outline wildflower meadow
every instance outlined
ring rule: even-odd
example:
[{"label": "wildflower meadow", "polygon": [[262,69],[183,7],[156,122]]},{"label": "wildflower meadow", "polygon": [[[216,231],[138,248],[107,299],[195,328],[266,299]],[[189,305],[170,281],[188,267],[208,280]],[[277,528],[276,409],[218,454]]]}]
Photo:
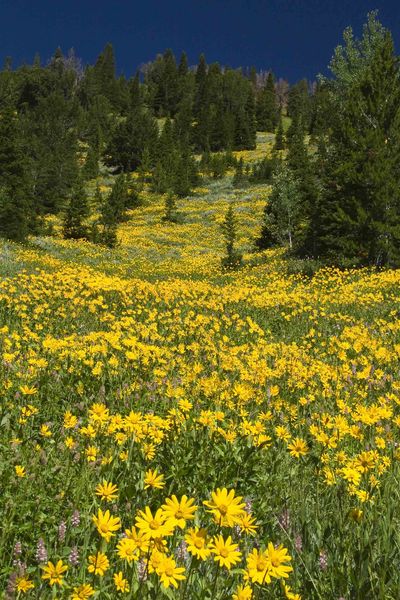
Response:
[{"label": "wildflower meadow", "polygon": [[[109,249],[83,241],[63,240],[54,221],[54,237],[33,237],[26,247],[2,241],[0,295],[0,366],[2,385],[0,412],[0,515],[1,597],[64,600],[108,599],[253,600],[285,598],[289,600],[397,600],[400,596],[400,492],[399,271],[320,269],[310,278],[275,249],[253,255],[252,246],[270,188],[267,184],[234,189],[230,175],[221,180],[206,180],[193,195],[178,201],[181,224],[162,222],[165,197],[144,190],[145,205],[129,212],[129,218],[119,229],[116,249]],[[219,226],[230,202],[238,219],[237,245],[243,254],[243,268],[229,272],[220,271],[224,246]],[[251,161],[251,150],[240,155]]]}]

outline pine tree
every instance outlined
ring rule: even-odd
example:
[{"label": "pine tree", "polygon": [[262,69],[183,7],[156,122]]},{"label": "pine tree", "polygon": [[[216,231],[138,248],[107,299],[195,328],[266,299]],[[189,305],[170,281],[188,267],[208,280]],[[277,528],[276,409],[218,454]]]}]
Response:
[{"label": "pine tree", "polygon": [[144,185],[149,179],[149,176],[151,172],[152,168],[152,161],[151,154],[148,147],[145,147],[143,151],[141,159],[141,163],[138,169],[139,177],[139,183],[142,189]]},{"label": "pine tree", "polygon": [[124,174],[120,174],[115,180],[111,191],[102,204],[100,212],[100,220],[101,230],[98,236],[97,242],[112,248],[117,245],[117,224],[124,220],[126,208],[129,202],[128,197],[128,192],[126,178]]},{"label": "pine tree", "polygon": [[305,133],[309,129],[311,118],[311,99],[309,94],[308,83],[306,79],[304,79],[291,87],[289,91],[287,111],[288,115],[293,119],[298,119],[305,130]]},{"label": "pine tree", "polygon": [[173,129],[175,139],[181,144],[185,146],[189,145],[191,137],[191,130],[193,117],[192,114],[192,107],[193,101],[190,94],[183,94],[182,99],[179,104],[177,112],[175,117]]},{"label": "pine tree", "polygon": [[301,174],[302,170],[306,168],[306,164],[308,161],[307,149],[305,143],[305,134],[304,129],[301,125],[301,119],[297,118],[293,119],[291,126],[291,134],[287,140],[287,145],[288,149],[287,160],[289,166],[297,175]]},{"label": "pine tree", "polygon": [[257,71],[255,66],[252,66],[250,69],[249,79],[250,79],[254,92],[255,91],[257,87]]},{"label": "pine tree", "polygon": [[108,207],[116,223],[122,222],[125,218],[126,209],[129,205],[129,198],[127,180],[125,174],[122,173],[116,177],[110,193],[107,200]]},{"label": "pine tree", "polygon": [[164,193],[170,191],[172,188],[171,177],[171,173],[167,173],[165,168],[161,161],[157,161],[153,169],[152,174],[151,187],[153,192],[160,193]]},{"label": "pine tree", "polygon": [[206,104],[207,96],[207,66],[204,54],[201,54],[199,60],[196,72],[195,79],[195,83],[196,89],[195,94],[194,113],[197,120],[203,111]]},{"label": "pine tree", "polygon": [[112,106],[115,106],[116,102],[116,81],[115,72],[116,68],[114,50],[112,44],[108,42],[103,51],[99,56],[93,69],[94,80],[97,89],[97,93],[101,94],[106,97]]},{"label": "pine tree", "polygon": [[1,237],[20,242],[24,242],[29,232],[33,229],[36,216],[32,208],[30,200],[30,184],[21,142],[21,133],[19,125],[19,117],[13,106],[2,104],[0,111],[0,232]]},{"label": "pine tree", "polygon": [[[212,127],[212,116],[209,105],[210,97],[210,79],[208,76],[208,68],[203,54],[200,54],[199,63],[197,67],[195,78],[195,92],[193,110],[194,119],[196,124],[193,129],[193,141],[197,149],[204,151],[210,151],[211,147],[210,140],[210,135]],[[215,68],[212,77],[215,81]]]},{"label": "pine tree", "polygon": [[101,233],[95,233],[95,241],[100,244],[106,246],[110,248],[115,248],[118,242],[117,231],[117,224],[113,220],[108,218],[108,216],[102,216],[102,228]]},{"label": "pine tree", "polygon": [[179,157],[175,174],[173,187],[174,191],[179,197],[183,197],[189,195],[193,187],[198,186],[198,175],[197,166],[188,149],[183,149]]},{"label": "pine tree", "polygon": [[156,154],[157,158],[157,162],[156,167],[153,172],[153,184],[155,191],[163,193],[174,189],[174,183],[176,176],[176,172],[178,167],[179,155],[176,144],[172,122],[168,116],[165,122],[158,141]]},{"label": "pine tree", "polygon": [[175,197],[173,193],[169,193],[166,198],[165,205],[165,213],[161,221],[175,223],[179,221],[176,202]]},{"label": "pine tree", "polygon": [[31,176],[34,181],[34,196],[36,204],[44,214],[49,213],[56,213],[63,209],[69,201],[70,195],[77,178],[78,172],[77,105],[74,100],[68,100],[57,90],[40,99],[36,107],[31,112],[24,114],[24,127],[26,127],[26,151],[30,159]]},{"label": "pine tree", "polygon": [[131,111],[126,119],[118,124],[104,152],[104,160],[107,165],[115,167],[126,172],[137,169],[140,165],[142,160],[143,154],[146,150],[151,154],[154,152],[158,138],[158,129],[157,122],[148,111],[144,109],[136,111]]},{"label": "pine tree", "polygon": [[179,98],[178,97],[179,87],[178,72],[175,57],[171,49],[167,49],[163,55],[164,65],[164,69],[163,76],[161,80],[161,91],[163,98],[163,111],[165,115],[173,117],[175,115]]},{"label": "pine tree", "polygon": [[231,270],[239,268],[242,263],[242,256],[235,248],[235,244],[237,237],[237,220],[234,212],[232,203],[230,203],[226,212],[224,220],[221,226],[222,232],[225,239],[226,249],[226,255],[222,258],[221,263],[223,269]]},{"label": "pine tree", "polygon": [[357,265],[400,266],[400,200],[398,192],[400,185],[400,95],[399,62],[394,52],[393,41],[389,32],[384,29],[373,14],[368,19],[361,42],[355,42],[350,31],[345,32],[345,46],[338,49],[331,64],[331,69],[335,77],[330,87],[330,113],[335,116],[325,137],[327,161],[325,161],[324,188],[318,209],[311,214],[310,223],[313,254],[322,256],[330,262]]},{"label": "pine tree", "polygon": [[103,196],[100,187],[99,183],[97,183],[96,186],[95,193],[93,199],[94,206],[97,208],[101,208],[101,207],[103,204]]},{"label": "pine tree", "polygon": [[177,98],[177,110],[178,110],[183,101],[188,97],[190,98],[191,110],[194,96],[195,80],[194,76],[189,70],[188,61],[186,53],[182,52],[178,68],[177,85],[178,85]]},{"label": "pine tree", "polygon": [[72,191],[71,197],[63,220],[63,236],[67,239],[82,239],[88,237],[88,230],[84,223],[85,219],[89,216],[89,207],[87,194],[82,179],[79,177]]},{"label": "pine tree", "polygon": [[143,201],[141,197],[139,192],[139,188],[135,182],[127,176],[126,182],[127,188],[127,197],[125,205],[125,208],[130,210],[135,209],[143,205]]},{"label": "pine tree", "polygon": [[265,131],[274,132],[278,121],[278,104],[275,89],[274,77],[271,71],[269,72],[265,86],[258,96],[257,107],[257,125],[260,130]]},{"label": "pine tree", "polygon": [[140,86],[140,82],[139,73],[137,72],[134,77],[130,82],[129,86],[130,104],[130,111],[134,112],[140,109],[143,105],[143,101],[142,94]]},{"label": "pine tree", "polygon": [[215,179],[220,179],[225,176],[228,166],[226,159],[226,154],[218,154],[216,153],[212,155],[208,155],[208,158],[205,158],[204,166],[207,173],[211,175]]},{"label": "pine tree", "polygon": [[99,173],[99,167],[100,153],[98,147],[89,145],[83,169],[84,176],[88,179],[93,179],[97,177]]},{"label": "pine tree", "polygon": [[287,244],[291,250],[296,242],[295,238],[299,225],[301,211],[300,210],[300,196],[298,184],[291,170],[284,163],[279,165],[273,176],[272,183],[272,191],[264,210],[263,222],[260,236],[256,242],[257,247],[262,250],[277,245]]},{"label": "pine tree", "polygon": [[189,71],[188,66],[188,61],[187,56],[185,52],[182,52],[178,68],[178,76],[180,81],[180,85],[184,84],[184,82],[187,76]]},{"label": "pine tree", "polygon": [[245,104],[245,109],[248,121],[248,126],[247,131],[248,131],[246,144],[245,149],[256,149],[257,129],[256,110],[255,99],[253,91],[250,86],[246,86],[247,88],[247,98]]},{"label": "pine tree", "polygon": [[297,216],[300,225],[296,233],[296,238],[295,251],[300,252],[303,247],[308,244],[308,235],[307,230],[309,226],[311,213],[313,213],[318,205],[319,195],[319,191],[318,176],[321,174],[316,172],[317,161],[311,157],[306,146],[304,129],[301,125],[301,117],[295,117],[292,122],[291,127],[292,132],[287,143],[288,150],[286,162],[296,181],[297,191],[299,199]]},{"label": "pine tree", "polygon": [[223,75],[219,63],[214,63],[209,66],[207,75],[206,98],[204,109],[201,114],[201,118],[208,125],[208,129],[207,133],[209,146],[212,151],[217,151],[222,150],[225,146],[223,120],[225,109],[226,91],[226,86],[224,86],[225,75]]},{"label": "pine tree", "polygon": [[283,150],[285,147],[285,142],[283,126],[282,115],[280,114],[279,118],[278,127],[276,133],[274,145],[273,149],[277,152]]},{"label": "pine tree", "polygon": [[332,120],[333,115],[330,114],[329,109],[329,86],[322,81],[319,81],[317,85],[315,94],[312,100],[312,107],[310,127],[311,141],[312,143],[317,144],[329,128],[330,121]]}]

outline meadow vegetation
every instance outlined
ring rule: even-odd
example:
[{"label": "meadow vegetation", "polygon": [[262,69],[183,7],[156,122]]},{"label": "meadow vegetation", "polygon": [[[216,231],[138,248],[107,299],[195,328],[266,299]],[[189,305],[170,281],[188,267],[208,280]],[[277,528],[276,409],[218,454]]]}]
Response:
[{"label": "meadow vegetation", "polygon": [[[234,188],[230,176],[218,181],[206,180],[193,196],[178,202],[183,224],[163,222],[165,197],[145,192],[146,206],[129,212],[129,218],[119,229],[119,246],[111,250],[83,241],[63,240],[56,225],[53,237],[32,238],[28,247],[2,243],[0,298],[3,396],[1,405],[2,559],[1,572],[5,597],[60,598],[163,598],[398,598],[400,587],[398,563],[399,527],[399,385],[397,376],[400,336],[397,322],[399,271],[321,269],[313,278],[291,273],[280,249],[254,254],[251,249],[269,186],[249,187],[245,193]],[[220,228],[229,202],[239,216],[237,246],[245,257],[242,270],[220,272],[224,246]]]}]

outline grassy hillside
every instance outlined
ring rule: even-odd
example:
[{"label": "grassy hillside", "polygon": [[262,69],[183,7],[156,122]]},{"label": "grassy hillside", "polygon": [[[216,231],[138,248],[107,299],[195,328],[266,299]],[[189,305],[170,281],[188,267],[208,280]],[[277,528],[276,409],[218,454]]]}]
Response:
[{"label": "grassy hillside", "polygon": [[[231,175],[223,180],[209,180],[192,196],[178,202],[183,224],[162,224],[165,198],[145,193],[146,206],[132,211],[119,231],[120,245],[114,250],[54,237],[32,239],[26,248],[4,243],[0,247],[0,330],[2,394],[0,413],[1,485],[0,576],[5,597],[107,599],[126,594],[128,598],[235,599],[396,599],[400,597],[399,538],[399,478],[400,384],[398,380],[400,341],[399,272],[321,270],[311,279],[291,272],[280,251],[252,252],[269,186],[233,189]],[[244,269],[223,274],[219,264],[225,248],[219,227],[228,203],[233,201],[239,224],[238,248],[244,253]],[[260,133],[257,151],[244,153],[246,162],[260,158],[269,147],[270,138]],[[193,499],[196,511],[178,504],[183,495]],[[103,516],[107,508],[115,522],[114,532]],[[104,482],[116,485],[117,490],[108,491]],[[228,498],[222,489],[234,490]]]}]

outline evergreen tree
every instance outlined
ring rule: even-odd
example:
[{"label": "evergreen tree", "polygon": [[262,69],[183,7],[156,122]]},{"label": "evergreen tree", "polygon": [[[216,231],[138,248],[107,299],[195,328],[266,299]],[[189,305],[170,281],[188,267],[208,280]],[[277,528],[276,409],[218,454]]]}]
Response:
[{"label": "evergreen tree", "polygon": [[355,42],[350,30],[345,31],[345,46],[337,48],[331,67],[334,77],[330,89],[330,113],[336,117],[331,120],[324,144],[320,145],[326,156],[323,184],[324,188],[318,207],[310,216],[310,235],[313,245],[305,250],[324,257],[330,262],[343,262],[357,265],[400,266],[400,200],[398,192],[400,184],[400,95],[399,62],[394,52],[393,43],[390,33],[384,29],[373,14],[369,18],[361,42]]},{"label": "evergreen tree", "polygon": [[209,66],[207,76],[206,99],[206,103],[200,117],[205,123],[205,127],[208,127],[207,134],[207,140],[212,151],[219,151],[225,147],[224,130],[223,122],[225,109],[225,100],[224,96],[226,95],[225,78],[221,70],[219,63],[214,63]]},{"label": "evergreen tree", "polygon": [[224,269],[230,270],[239,268],[242,263],[242,256],[235,248],[235,244],[237,237],[237,220],[234,212],[232,203],[230,203],[226,212],[224,220],[221,226],[222,233],[225,239],[226,249],[226,255],[221,259],[221,264]]},{"label": "evergreen tree", "polygon": [[79,177],[72,191],[71,197],[63,220],[63,234],[65,239],[80,239],[88,237],[88,230],[84,223],[85,219],[89,216],[89,207],[87,194],[82,179]]},{"label": "evergreen tree", "polygon": [[127,181],[125,174],[122,173],[116,177],[113,185],[107,200],[107,206],[113,220],[117,223],[122,222],[125,218],[126,209],[129,207],[129,197]]},{"label": "evergreen tree", "polygon": [[0,236],[7,239],[19,242],[24,242],[29,232],[29,221],[28,223],[29,212],[27,208],[27,202],[23,195],[22,191],[13,190],[0,186]]},{"label": "evergreen tree", "polygon": [[158,138],[158,130],[157,123],[148,111],[144,109],[136,111],[131,111],[126,119],[118,124],[105,150],[104,160],[106,164],[127,172],[136,169],[140,166],[145,149],[150,153],[154,152]]},{"label": "evergreen tree", "polygon": [[279,118],[278,127],[276,133],[275,139],[274,146],[273,148],[275,152],[283,150],[285,147],[285,140],[283,126],[282,115],[280,114]]},{"label": "evergreen tree", "polygon": [[101,218],[102,228],[100,234],[96,231],[94,235],[94,240],[98,243],[102,245],[106,246],[110,248],[115,248],[118,242],[117,231],[117,223],[115,223],[105,209],[105,214]]},{"label": "evergreen tree", "polygon": [[188,66],[188,61],[187,56],[185,52],[182,52],[178,68],[178,77],[180,82],[180,86],[182,90],[182,85],[184,87],[185,80],[187,76],[189,71]]},{"label": "evergreen tree", "polygon": [[101,229],[97,241],[111,248],[115,247],[117,243],[117,224],[124,220],[126,208],[129,202],[126,178],[124,174],[120,174],[116,178],[110,193],[102,203],[100,213],[100,221]]},{"label": "evergreen tree", "polygon": [[277,245],[287,244],[291,250],[295,242],[296,231],[298,230],[300,217],[300,197],[298,184],[291,170],[284,163],[279,165],[273,176],[272,183],[272,191],[264,210],[263,222],[260,236],[256,242],[258,249],[265,249]]},{"label": "evergreen tree", "polygon": [[245,83],[247,90],[247,98],[245,104],[245,110],[247,117],[248,122],[247,131],[247,138],[245,148],[248,149],[256,149],[257,128],[256,111],[255,99],[252,88]]},{"label": "evergreen tree", "polygon": [[207,66],[204,54],[201,54],[199,60],[196,72],[195,79],[195,92],[194,113],[197,120],[203,111],[206,104],[207,98]]},{"label": "evergreen tree", "polygon": [[145,147],[143,151],[141,159],[141,163],[138,169],[139,177],[139,182],[141,187],[149,180],[149,176],[151,172],[152,166],[152,160],[150,152],[148,148],[149,147]]},{"label": "evergreen tree", "polygon": [[257,125],[260,130],[265,131],[274,132],[278,121],[278,104],[275,89],[274,77],[271,71],[269,72],[265,86],[263,90],[259,94],[257,102]]},{"label": "evergreen tree", "polygon": [[103,203],[103,196],[100,187],[99,183],[97,183],[96,186],[95,193],[93,199],[94,206],[99,209],[102,207]]},{"label": "evergreen tree", "polygon": [[97,90],[97,92],[105,96],[113,107],[116,103],[116,84],[115,69],[116,71],[114,50],[112,44],[108,42],[103,51],[99,56],[93,69],[94,80]]},{"label": "evergreen tree", "polygon": [[306,164],[308,161],[308,155],[305,143],[305,134],[304,129],[301,125],[301,120],[297,117],[293,119],[291,126],[291,134],[287,140],[287,145],[288,149],[287,160],[289,166],[297,175],[301,174],[302,170],[306,168]]},{"label": "evergreen tree", "polygon": [[318,140],[325,134],[329,128],[333,115],[330,114],[329,108],[329,86],[322,81],[319,81],[316,88],[316,91],[312,100],[312,106],[310,127],[311,141],[314,143],[318,144]]},{"label": "evergreen tree", "polygon": [[23,242],[30,230],[34,229],[35,214],[30,201],[30,183],[21,141],[21,134],[19,117],[13,106],[2,103],[0,111],[1,115],[0,122],[0,236],[16,241]]},{"label": "evergreen tree", "polygon": [[179,99],[180,83],[175,57],[171,49],[167,49],[163,55],[158,55],[155,61],[150,65],[146,75],[146,83],[150,97],[150,102],[156,115],[160,117],[167,116],[174,117]]},{"label": "evergreen tree", "polygon": [[177,154],[175,162],[175,170],[173,174],[173,180],[172,189],[180,198],[190,194],[192,188],[197,184],[198,176],[196,163],[193,158],[192,158],[188,149],[184,149],[179,153]]},{"label": "evergreen tree", "polygon": [[250,70],[249,78],[250,80],[254,91],[256,91],[257,87],[257,72],[256,67],[252,66]]},{"label": "evergreen tree", "polygon": [[167,49],[163,55],[164,65],[164,69],[163,76],[161,80],[161,90],[164,113],[165,114],[172,117],[175,115],[179,98],[178,97],[179,88],[178,73],[175,57],[171,49]]},{"label": "evergreen tree", "polygon": [[93,179],[97,177],[99,173],[99,167],[100,153],[98,147],[89,145],[86,156],[85,163],[83,168],[83,172],[84,176],[88,179]]},{"label": "evergreen tree", "polygon": [[227,170],[229,165],[228,165],[225,154],[218,154],[216,153],[212,155],[205,155],[204,160],[203,167],[206,173],[211,175],[215,179],[220,179],[225,176]]},{"label": "evergreen tree", "polygon": [[308,131],[311,119],[311,100],[309,92],[308,80],[304,79],[291,87],[288,94],[288,99],[287,114],[293,119],[298,119],[305,131]]},{"label": "evergreen tree", "polygon": [[168,117],[165,121],[158,141],[157,148],[157,157],[165,163],[168,167],[168,161],[172,160],[172,156],[176,145],[176,138],[175,140],[174,130],[171,119]]},{"label": "evergreen tree", "polygon": [[194,72],[189,69],[188,61],[186,53],[182,52],[179,63],[178,70],[178,103],[187,94],[191,95],[194,101],[195,83],[195,76]]},{"label": "evergreen tree", "polygon": [[75,100],[66,100],[60,92],[53,92],[39,100],[37,106],[30,112],[26,112],[23,118],[25,133],[26,152],[30,159],[31,176],[33,183],[34,196],[37,207],[43,213],[56,213],[67,205],[78,174],[77,106]]},{"label": "evergreen tree", "polygon": [[139,73],[137,72],[134,77],[131,81],[129,85],[130,105],[130,111],[134,112],[140,109],[143,105],[143,101],[142,94],[140,86],[140,82]]},{"label": "evergreen tree", "polygon": [[193,121],[192,108],[193,100],[191,95],[189,93],[183,94],[182,99],[179,103],[173,126],[174,134],[175,139],[182,145],[188,147],[190,143],[191,135],[192,119]]},{"label": "evergreen tree", "polygon": [[168,191],[173,190],[177,167],[178,167],[179,155],[177,149],[172,122],[169,117],[165,121],[165,122],[158,141],[156,150],[157,162],[156,168],[153,174],[153,183],[155,191],[163,193]]},{"label": "evergreen tree", "polygon": [[152,176],[152,191],[159,193],[164,193],[172,189],[171,177],[171,173],[168,173],[165,168],[161,161],[157,161],[153,169]]},{"label": "evergreen tree", "polygon": [[299,224],[301,223],[296,233],[296,244],[295,251],[303,247],[304,241],[308,236],[307,230],[310,222],[310,214],[313,213],[318,205],[319,191],[318,177],[321,174],[316,172],[317,161],[310,156],[305,142],[304,128],[301,125],[301,119],[297,117],[293,119],[291,127],[292,132],[288,140],[287,164],[296,180],[297,190],[299,198],[298,206],[299,206],[298,214]]},{"label": "evergreen tree", "polygon": [[177,223],[179,219],[178,220],[177,206],[174,194],[173,193],[169,193],[166,198],[165,205],[165,213],[162,219],[162,221],[166,222]]},{"label": "evergreen tree", "polygon": [[140,195],[138,186],[128,176],[126,181],[127,189],[127,196],[125,206],[126,209],[135,209],[143,205],[142,199]]}]

